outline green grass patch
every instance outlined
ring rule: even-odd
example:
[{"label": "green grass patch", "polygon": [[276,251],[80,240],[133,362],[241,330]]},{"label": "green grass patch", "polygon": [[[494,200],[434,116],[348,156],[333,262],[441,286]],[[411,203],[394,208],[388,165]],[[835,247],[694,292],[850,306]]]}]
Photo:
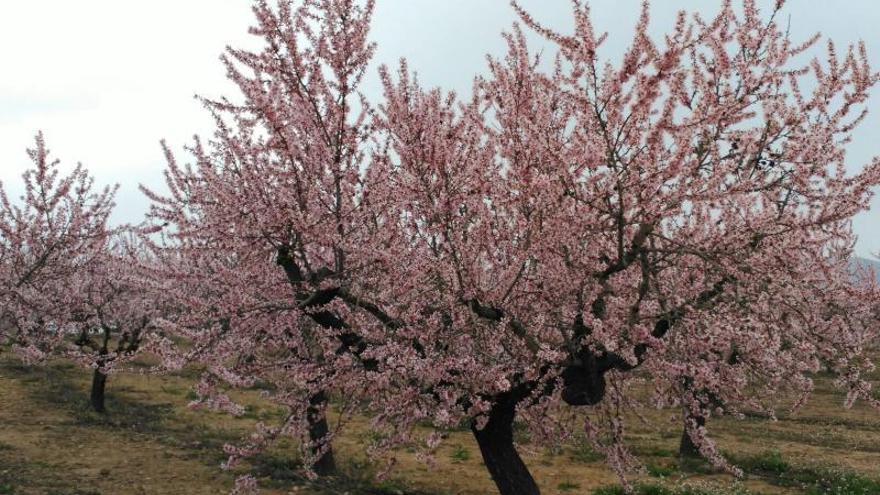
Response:
[{"label": "green grass patch", "polygon": [[558,484],[557,488],[561,491],[571,491],[580,489],[580,485],[576,483],[567,480]]},{"label": "green grass patch", "polygon": [[871,478],[845,470],[823,467],[800,467],[792,468],[789,472],[768,481],[779,486],[796,487],[803,489],[807,495],[875,495],[880,494],[880,480]]},{"label": "green grass patch", "polygon": [[650,463],[646,465],[647,472],[650,476],[662,478],[667,477],[673,474],[677,471],[676,467],[672,465],[656,464]]},{"label": "green grass patch", "polygon": [[682,472],[694,474],[710,474],[715,472],[715,468],[704,458],[683,457],[678,459],[678,466],[680,471]]},{"label": "green grass patch", "polygon": [[[777,451],[767,451],[756,454],[743,456],[727,455],[732,462],[744,470],[747,474],[761,479],[772,485],[796,489],[807,495],[880,495],[880,480],[849,471],[827,467],[815,467],[794,465],[789,462]],[[701,485],[679,485],[673,486],[657,483],[639,483],[634,486],[634,495],[758,495],[741,488],[728,489]],[[705,472],[712,469],[707,462],[694,459],[687,466],[682,459],[682,472]],[[649,464],[647,468],[650,475],[658,477],[668,477],[675,470],[665,466],[658,466]],[[621,486],[608,486],[594,491],[593,495],[627,495]]]},{"label": "green grass patch", "polygon": [[730,456],[734,463],[740,467],[747,473],[761,477],[771,484],[779,486],[800,488],[808,495],[875,495],[880,494],[880,480],[872,478],[846,470],[829,467],[805,466],[795,466],[786,461],[778,451],[767,451],[756,455],[743,457]]},{"label": "green grass patch", "polygon": [[452,458],[454,462],[465,462],[471,459],[471,455],[469,450],[461,445],[455,445],[451,454],[451,458]]},{"label": "green grass patch", "polygon": [[771,450],[762,452],[751,456],[742,457],[730,456],[734,463],[748,473],[767,474],[779,476],[784,474],[791,470],[791,465],[783,459],[780,452]]},{"label": "green grass patch", "polygon": [[275,488],[281,488],[287,486],[292,482],[296,483],[300,483],[306,480],[302,471],[302,466],[298,459],[292,459],[287,457],[266,453],[262,453],[254,456],[248,459],[252,467],[252,474],[264,481],[262,482],[268,486]]},{"label": "green grass patch", "polygon": [[570,458],[574,461],[581,463],[595,463],[604,460],[604,455],[595,451],[588,441],[581,439],[572,447]]},{"label": "green grass patch", "polygon": [[[652,483],[636,483],[632,495],[756,495],[746,490],[737,488],[733,489],[728,489],[708,486],[688,485],[669,486]],[[593,491],[593,495],[628,495],[622,486],[609,486],[597,489]]]},{"label": "green grass patch", "polygon": [[866,477],[855,473],[830,470],[815,472],[821,475],[814,479],[813,484],[807,490],[807,495],[873,495],[880,494],[880,480],[872,479]]}]

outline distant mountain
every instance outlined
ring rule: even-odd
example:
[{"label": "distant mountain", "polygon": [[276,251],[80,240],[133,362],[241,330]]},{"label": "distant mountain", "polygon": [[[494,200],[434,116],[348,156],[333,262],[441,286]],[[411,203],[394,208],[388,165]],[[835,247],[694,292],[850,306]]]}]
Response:
[{"label": "distant mountain", "polygon": [[878,282],[880,282],[880,260],[874,259],[870,259],[859,257],[855,257],[854,262],[860,265],[872,268],[877,278]]}]

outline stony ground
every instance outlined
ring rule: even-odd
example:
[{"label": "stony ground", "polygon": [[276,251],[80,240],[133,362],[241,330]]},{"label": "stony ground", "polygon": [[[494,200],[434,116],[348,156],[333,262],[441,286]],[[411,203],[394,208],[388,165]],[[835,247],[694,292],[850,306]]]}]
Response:
[{"label": "stony ground", "polygon": [[[241,439],[257,421],[272,422],[280,413],[253,393],[241,396],[248,405],[244,418],[187,409],[195,371],[165,377],[133,373],[113,375],[108,383],[108,415],[97,415],[86,408],[89,374],[61,361],[44,367],[26,367],[5,351],[0,356],[0,494],[104,495],[123,494],[212,494],[228,492],[236,475],[218,468],[224,457],[221,445]],[[723,450],[750,474],[738,483],[698,462],[681,464],[675,456],[681,423],[668,412],[643,411],[648,424],[632,423],[629,440],[647,467],[647,474],[637,476],[637,492],[647,495],[781,494],[880,495],[880,430],[880,414],[862,406],[843,411],[841,395],[833,389],[828,378],[819,377],[817,393],[807,408],[796,415],[771,422],[761,418],[715,420],[711,427]],[[362,447],[371,434],[365,419],[355,418],[336,445],[344,476],[314,484],[302,478],[294,460],[296,448],[282,444],[247,467],[259,476],[265,494],[373,494],[472,495],[493,493],[493,486],[480,460],[478,449],[467,431],[452,432],[437,456],[437,466],[431,470],[415,458],[413,451],[401,450],[391,478],[379,484],[373,476],[377,468],[366,462]],[[544,493],[611,495],[621,493],[615,477],[586,444],[554,449],[534,447],[524,435],[520,447]]]}]

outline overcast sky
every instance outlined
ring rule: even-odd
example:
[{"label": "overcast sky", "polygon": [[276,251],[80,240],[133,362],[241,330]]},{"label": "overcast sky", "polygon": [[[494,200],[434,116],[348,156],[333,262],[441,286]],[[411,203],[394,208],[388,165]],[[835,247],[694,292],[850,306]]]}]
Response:
[{"label": "overcast sky", "polygon": [[[116,221],[138,221],[148,204],[137,190],[138,182],[161,188],[163,160],[158,141],[164,137],[177,150],[195,134],[211,134],[211,122],[192,96],[197,93],[209,96],[237,94],[226,81],[218,57],[225,45],[254,46],[255,39],[246,33],[252,19],[248,0],[0,0],[0,179],[14,191],[19,174],[30,165],[24,151],[38,129],[44,130],[51,151],[67,165],[82,161],[101,183],[120,183]],[[507,0],[378,0],[371,37],[380,44],[375,63],[395,64],[400,56],[406,57],[426,87],[436,85],[466,93],[474,74],[485,71],[485,53],[501,54],[505,46],[498,34],[511,25],[515,17]],[[880,3],[875,0],[790,0],[785,8],[795,40],[805,39],[818,30],[840,45],[864,39],[876,71],[880,69],[880,40],[875,32],[880,21]],[[598,0],[591,2],[595,27],[610,34],[601,56],[618,60],[627,42],[639,11],[640,0]],[[855,171],[880,151],[880,91],[876,91],[870,103],[871,114],[855,136],[846,162]],[[710,16],[721,2],[714,0],[654,0],[651,32],[659,36],[670,29],[677,9],[698,10]],[[856,252],[862,255],[880,252],[880,201],[874,200],[873,211],[856,218],[855,228],[860,237]],[[564,30],[571,26],[569,0],[522,0],[522,4],[548,25]],[[369,97],[379,94],[375,70],[365,89]],[[770,0],[760,0],[759,4],[769,9]]]}]

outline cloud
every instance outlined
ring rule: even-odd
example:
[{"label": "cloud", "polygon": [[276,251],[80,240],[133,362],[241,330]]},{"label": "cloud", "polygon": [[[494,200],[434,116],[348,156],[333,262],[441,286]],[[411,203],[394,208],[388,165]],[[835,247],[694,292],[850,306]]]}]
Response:
[{"label": "cloud", "polygon": [[[207,95],[236,94],[217,58],[226,45],[253,47],[258,41],[246,32],[252,21],[248,0],[155,0],[148,2],[109,0],[30,0],[26,2],[7,2],[0,17],[0,68],[0,180],[13,183],[29,163],[24,152],[38,128],[44,131],[51,149],[69,166],[81,161],[89,167],[101,183],[121,183],[118,218],[129,222],[137,219],[147,204],[135,189],[139,181],[161,186],[164,163],[158,141],[165,137],[176,150],[195,133],[210,134],[211,121],[192,97],[195,92]],[[372,34],[379,45],[376,62],[396,65],[399,56],[407,56],[425,86],[441,86],[467,95],[474,74],[485,72],[485,53],[501,54],[505,45],[498,34],[516,19],[506,0],[379,0]],[[862,37],[869,42],[869,52],[880,69],[880,46],[874,32],[880,16],[880,4],[874,1],[822,2],[814,1],[788,2],[794,39],[803,39],[819,28],[842,45]],[[619,60],[638,15],[640,0],[594,0],[591,4],[597,29],[611,31],[601,56]],[[880,127],[880,112],[870,116],[856,135],[847,160],[851,170],[867,162],[877,152],[873,137]],[[562,30],[570,29],[569,0],[523,0],[522,4],[540,20]],[[855,229],[863,235],[857,249],[863,254],[880,251],[880,230],[874,213],[856,218]],[[660,36],[672,25],[676,13],[663,2],[654,2],[652,32]],[[675,6],[711,15],[717,7],[713,1],[679,0]],[[365,90],[373,100],[381,93],[374,73],[368,78]],[[537,50],[545,47],[536,36],[531,36]]]}]

